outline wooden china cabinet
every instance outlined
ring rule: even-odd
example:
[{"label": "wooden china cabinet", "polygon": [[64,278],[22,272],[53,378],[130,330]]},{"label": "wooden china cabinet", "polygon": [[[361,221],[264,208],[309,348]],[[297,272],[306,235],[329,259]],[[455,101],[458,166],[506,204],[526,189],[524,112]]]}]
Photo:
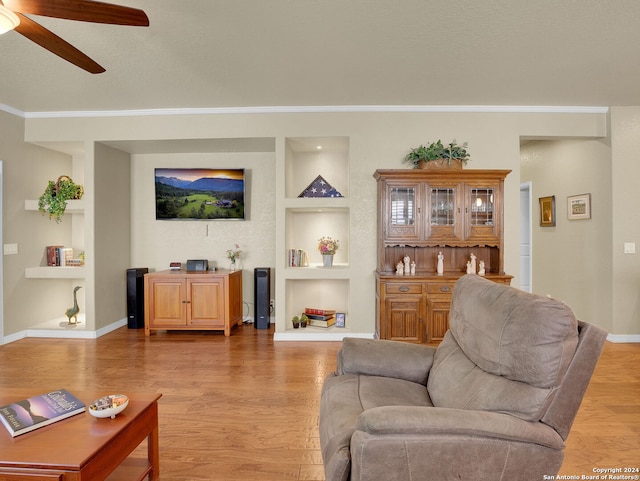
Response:
[{"label": "wooden china cabinet", "polygon": [[[421,343],[441,341],[448,327],[449,308],[454,284],[466,272],[467,262],[472,254],[485,264],[485,278],[509,285],[513,276],[504,274],[503,208],[504,181],[510,170],[431,170],[399,169],[395,170],[377,170],[374,175],[378,183],[378,262],[376,276],[376,333],[379,338]],[[396,274],[396,266],[407,255],[415,264],[415,274]],[[437,274],[438,255],[441,251],[444,257],[444,271],[442,275]]]}]

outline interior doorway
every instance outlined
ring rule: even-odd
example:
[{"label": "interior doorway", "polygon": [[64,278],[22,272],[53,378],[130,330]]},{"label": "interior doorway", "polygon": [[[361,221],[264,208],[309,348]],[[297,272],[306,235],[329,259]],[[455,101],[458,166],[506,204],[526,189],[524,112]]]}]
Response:
[{"label": "interior doorway", "polygon": [[532,219],[531,182],[527,182],[520,185],[520,289],[527,292],[532,292],[532,242],[531,238],[532,228]]}]

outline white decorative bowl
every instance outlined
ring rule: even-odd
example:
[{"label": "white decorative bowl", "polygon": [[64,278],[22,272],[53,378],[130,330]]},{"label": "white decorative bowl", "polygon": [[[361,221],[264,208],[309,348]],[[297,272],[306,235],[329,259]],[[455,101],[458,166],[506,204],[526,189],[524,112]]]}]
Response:
[{"label": "white decorative bowl", "polygon": [[129,400],[127,396],[122,394],[113,394],[95,400],[89,407],[89,413],[96,418],[114,418],[128,406]]}]

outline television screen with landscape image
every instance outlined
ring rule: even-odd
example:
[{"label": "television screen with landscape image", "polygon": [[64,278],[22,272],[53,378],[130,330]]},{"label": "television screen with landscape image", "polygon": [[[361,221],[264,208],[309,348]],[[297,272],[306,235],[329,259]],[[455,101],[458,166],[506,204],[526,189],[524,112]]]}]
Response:
[{"label": "television screen with landscape image", "polygon": [[241,220],[245,219],[244,190],[245,181],[244,169],[174,168],[155,168],[156,220],[201,220],[224,219]]}]

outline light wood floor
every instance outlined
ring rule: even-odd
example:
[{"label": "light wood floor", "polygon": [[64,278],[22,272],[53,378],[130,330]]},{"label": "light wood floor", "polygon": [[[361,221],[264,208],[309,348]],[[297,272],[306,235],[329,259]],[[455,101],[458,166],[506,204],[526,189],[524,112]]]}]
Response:
[{"label": "light wood floor", "polygon": [[[249,325],[233,330],[231,338],[212,332],[159,332],[146,339],[141,330],[120,329],[96,340],[25,339],[0,347],[0,387],[28,387],[36,393],[61,387],[71,390],[103,389],[105,394],[117,392],[129,393],[142,390],[162,393],[160,410],[161,481],[207,480],[248,481],[324,480],[317,428],[319,396],[323,380],[335,367],[335,355],[340,346],[338,342],[273,342],[273,330],[257,330]],[[566,459],[560,475],[592,475],[594,468],[639,467],[640,460],[640,344],[607,344],[568,441]]]}]

